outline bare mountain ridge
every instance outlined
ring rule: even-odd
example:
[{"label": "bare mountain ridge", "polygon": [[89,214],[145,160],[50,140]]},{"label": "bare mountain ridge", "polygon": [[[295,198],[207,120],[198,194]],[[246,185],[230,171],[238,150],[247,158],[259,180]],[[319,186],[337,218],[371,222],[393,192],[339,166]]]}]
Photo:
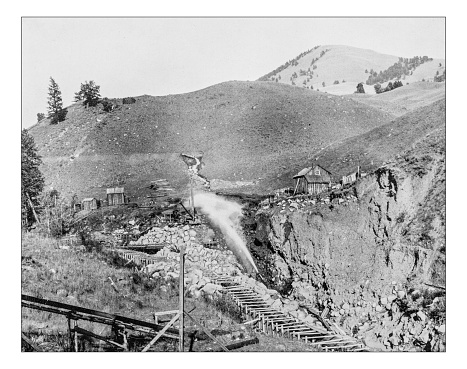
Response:
[{"label": "bare mountain ridge", "polygon": [[259,186],[262,178],[275,178],[296,163],[296,154],[305,152],[311,155],[330,144],[362,133],[389,122],[394,116],[355,101],[348,97],[341,97],[269,82],[227,82],[188,94],[158,97],[144,95],[136,98],[136,104],[122,105],[108,114],[97,108],[85,109],[81,104],[74,104],[68,108],[67,120],[57,125],[50,125],[47,119],[29,129],[44,160],[43,168],[47,185],[56,188],[66,195],[92,196],[103,197],[106,187],[118,183],[124,185],[134,197],[152,180],[165,177],[178,188],[183,189],[188,180],[185,165],[179,158],[180,152],[203,151],[206,165],[202,173],[209,178],[230,181],[248,181]]}]

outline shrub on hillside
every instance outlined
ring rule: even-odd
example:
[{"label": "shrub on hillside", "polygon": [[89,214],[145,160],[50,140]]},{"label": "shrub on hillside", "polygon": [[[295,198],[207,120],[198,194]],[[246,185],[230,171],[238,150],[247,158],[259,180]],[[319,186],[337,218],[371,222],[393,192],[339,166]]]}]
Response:
[{"label": "shrub on hillside", "polygon": [[336,80],[332,83],[335,85],[341,83],[337,80]]},{"label": "shrub on hillside", "polygon": [[444,70],[442,75],[439,75],[439,72],[436,73],[438,73],[434,78],[434,82],[441,82],[445,81],[446,77],[446,70]]},{"label": "shrub on hillside", "polygon": [[37,113],[37,122],[39,122],[45,118],[45,114],[43,113]]},{"label": "shrub on hillside", "polygon": [[136,99],[132,97],[125,97],[127,98],[123,98],[123,104],[134,104],[136,101]]},{"label": "shrub on hillside", "polygon": [[101,103],[105,112],[110,112],[116,108],[118,106],[112,102],[107,98],[105,98],[101,100]]},{"label": "shrub on hillside", "polygon": [[364,86],[363,88],[363,83],[360,82],[356,87],[357,89],[356,93],[365,93]]}]

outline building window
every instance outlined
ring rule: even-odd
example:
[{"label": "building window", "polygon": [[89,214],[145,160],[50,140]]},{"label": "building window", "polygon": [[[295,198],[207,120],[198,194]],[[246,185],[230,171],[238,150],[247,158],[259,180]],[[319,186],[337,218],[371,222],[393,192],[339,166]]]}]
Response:
[{"label": "building window", "polygon": [[320,170],[321,169],[317,168],[315,170],[315,175],[320,175]]}]

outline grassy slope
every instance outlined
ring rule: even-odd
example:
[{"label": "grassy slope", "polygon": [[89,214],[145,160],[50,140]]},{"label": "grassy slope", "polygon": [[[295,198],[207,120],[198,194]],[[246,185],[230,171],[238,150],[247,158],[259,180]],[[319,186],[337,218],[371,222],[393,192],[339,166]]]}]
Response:
[{"label": "grassy slope", "polygon": [[106,187],[114,185],[118,177],[122,178],[132,197],[151,180],[158,178],[168,178],[179,190],[187,184],[186,166],[178,157],[180,152],[203,151],[206,166],[203,172],[210,179],[216,178],[230,181],[274,178],[292,166],[301,165],[296,156],[310,155],[333,142],[357,135],[389,122],[393,116],[345,97],[338,97],[290,86],[268,82],[227,82],[188,94],[161,97],[141,96],[134,105],[122,105],[116,110],[105,115],[102,111],[87,110],[76,104],[70,107],[66,121],[55,126],[50,126],[46,120],[31,128],[30,132],[34,137],[45,163],[43,167],[48,186],[52,186],[68,196],[76,192],[80,197],[93,195],[103,198]]},{"label": "grassy slope", "polygon": [[[288,67],[279,73],[275,77],[281,76],[279,83],[291,85],[290,77],[295,72],[299,75],[300,69],[307,71],[313,58],[318,58],[322,50],[330,50],[314,64],[318,66],[314,71],[314,75],[310,82],[307,82],[307,87],[313,86],[314,89],[332,94],[341,95],[350,94],[356,91],[356,85],[360,82],[365,83],[369,75],[364,71],[372,69],[379,72],[386,69],[398,61],[398,57],[379,53],[371,50],[339,45],[323,45],[298,60],[298,65]],[[442,75],[445,63],[445,59],[434,59],[433,61],[425,63],[417,68],[411,76],[407,76],[403,81],[405,83],[414,83],[423,79],[432,81],[437,70]],[[295,81],[296,86],[302,87],[306,76],[299,76]],[[367,94],[375,94],[373,87],[365,85]],[[335,85],[333,84],[336,79],[341,83]],[[441,61],[443,67],[438,67]],[[324,81],[325,87],[321,86]],[[383,84],[384,88],[388,82]],[[342,83],[343,79],[347,82]]]},{"label": "grassy slope", "polygon": [[[397,56],[381,54],[371,50],[339,45],[323,45],[298,60],[298,65],[289,67],[279,73],[281,77],[280,83],[291,84],[290,77],[295,71],[298,75],[300,69],[307,70],[310,66],[311,62],[313,58],[318,58],[323,50],[330,50],[314,64],[318,65],[314,71],[314,75],[312,80],[307,85],[313,85],[314,89],[318,89],[322,90],[322,82],[329,86],[336,80],[340,82],[344,79],[352,84],[354,91],[356,84],[367,79],[364,69],[384,70],[399,60]],[[301,87],[306,76],[299,76],[295,81],[296,85]]]},{"label": "grassy slope", "polygon": [[[397,116],[401,116],[412,110],[425,106],[427,106],[441,99],[445,99],[445,83],[421,82],[416,82],[409,85],[405,85],[392,91],[376,95],[362,94],[356,94],[350,95],[353,99],[360,102]],[[370,87],[365,86],[365,91],[369,90]]]},{"label": "grassy slope", "polygon": [[[45,238],[35,233],[25,233],[22,242],[22,293],[82,307],[114,313],[146,321],[153,322],[152,315],[155,311],[177,310],[178,306],[178,279],[163,283],[136,275],[128,268],[112,265],[112,259],[96,252],[60,249],[61,242],[51,238]],[[51,340],[51,336],[67,332],[67,321],[64,316],[23,308],[22,313],[21,330],[29,336],[45,351],[61,351],[66,349],[67,339],[62,337]],[[222,305],[222,313],[216,306],[201,299],[185,297],[185,307],[191,314],[209,330],[215,329],[232,332],[238,330],[241,321],[237,319],[237,313],[229,314],[224,310],[230,305]],[[242,348],[238,351],[320,351],[315,347],[284,338],[270,337],[258,333],[259,344]],[[106,335],[110,334],[109,327],[100,324],[80,321],[79,326],[99,334]],[[154,346],[155,351],[176,351],[178,343],[162,340]],[[207,342],[213,347],[209,340],[202,343],[195,343],[194,350],[201,350]],[[118,287],[120,294],[111,288],[109,276]],[[65,291],[64,295],[56,295],[59,290]],[[44,342],[42,335],[50,336]],[[188,352],[188,341],[185,349]],[[185,325],[190,326],[189,320]]]},{"label": "grassy slope", "polygon": [[[332,172],[335,180],[339,180],[341,176],[355,170],[359,161],[363,171],[368,172],[374,170],[385,162],[402,153],[430,135],[445,135],[445,100],[441,99],[431,105],[417,109],[402,116],[389,123],[358,136],[347,139],[318,153],[319,163]],[[293,166],[278,179],[285,186],[292,186],[291,178],[310,162],[306,160],[306,155],[302,155],[302,164]]]}]

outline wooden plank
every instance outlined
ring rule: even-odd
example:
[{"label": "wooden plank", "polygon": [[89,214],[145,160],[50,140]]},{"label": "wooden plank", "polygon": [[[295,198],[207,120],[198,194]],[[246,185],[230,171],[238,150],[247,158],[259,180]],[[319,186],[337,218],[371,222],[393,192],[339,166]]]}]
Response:
[{"label": "wooden plank", "polygon": [[251,345],[259,343],[259,339],[256,337],[255,338],[247,339],[239,341],[225,345],[225,346],[229,351],[233,350],[249,345]]},{"label": "wooden plank", "polygon": [[169,322],[148,344],[142,351],[143,352],[144,352],[148,351],[151,346],[162,336],[164,332],[172,326],[174,322],[178,319],[180,314],[177,313]]},{"label": "wooden plank", "polygon": [[174,314],[179,313],[179,310],[173,310],[169,311],[155,312],[152,314],[155,316],[170,315]]}]

